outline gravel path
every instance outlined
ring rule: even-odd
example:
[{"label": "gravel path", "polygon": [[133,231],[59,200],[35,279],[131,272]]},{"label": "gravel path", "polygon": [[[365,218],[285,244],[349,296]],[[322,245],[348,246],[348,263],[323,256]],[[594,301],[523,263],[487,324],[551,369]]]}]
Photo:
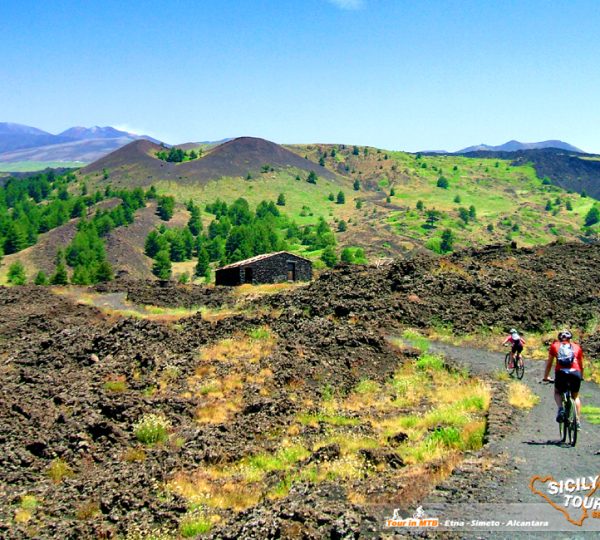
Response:
[{"label": "gravel path", "polygon": [[[600,482],[596,494],[598,498],[592,501],[595,478],[600,472],[600,430],[584,418],[576,447],[562,445],[559,440],[558,425],[555,421],[556,407],[553,398],[553,386],[538,383],[543,378],[544,361],[527,361],[523,382],[540,397],[539,403],[529,412],[507,410],[508,424],[512,423],[514,429],[504,437],[492,439],[483,451],[467,459],[445,483],[441,485],[423,506],[432,516],[436,507],[442,524],[448,516],[467,523],[460,533],[444,533],[445,538],[451,535],[462,538],[513,538],[517,532],[531,538],[572,538],[597,537],[600,530]],[[439,343],[432,346],[433,350],[467,366],[474,375],[493,375],[503,368],[503,355],[475,349],[461,348]],[[529,486],[534,476],[546,477],[551,474],[556,481],[591,477],[577,491],[550,494],[548,483],[535,482],[534,487],[553,501],[558,508],[554,508]],[[595,383],[583,382],[580,394],[583,404],[600,406],[600,389]],[[571,506],[565,507],[566,495],[585,496],[589,491],[590,497],[587,501],[596,503],[597,518],[593,515],[594,509],[589,509],[586,517],[583,509]],[[506,523],[511,518],[529,521],[548,521],[548,525],[539,527],[520,527],[510,532]],[[468,527],[471,519],[500,522],[479,527]],[[581,524],[575,526],[567,521],[567,516]]]}]

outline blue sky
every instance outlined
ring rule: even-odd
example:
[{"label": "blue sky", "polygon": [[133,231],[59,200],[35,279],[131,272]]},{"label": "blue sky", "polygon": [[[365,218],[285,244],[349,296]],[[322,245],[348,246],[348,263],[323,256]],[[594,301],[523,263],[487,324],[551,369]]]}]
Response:
[{"label": "blue sky", "polygon": [[559,138],[588,151],[600,153],[600,3],[595,0],[547,1],[435,0],[297,0],[142,1],[6,0],[0,3],[0,120],[28,124],[56,133],[74,125],[112,125],[142,131],[172,143],[251,135],[283,143],[348,143],[403,150],[456,149],[476,143],[500,144],[512,138],[527,142]]}]

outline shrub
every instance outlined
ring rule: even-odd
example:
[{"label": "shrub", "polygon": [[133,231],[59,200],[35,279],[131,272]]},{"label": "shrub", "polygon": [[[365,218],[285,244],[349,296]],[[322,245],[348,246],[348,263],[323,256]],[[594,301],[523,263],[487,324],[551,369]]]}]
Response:
[{"label": "shrub", "polygon": [[350,264],[354,262],[354,255],[351,249],[347,247],[342,250],[341,255],[341,261],[345,263],[349,263]]},{"label": "shrub", "polygon": [[8,282],[14,285],[23,285],[26,283],[26,279],[25,270],[23,265],[20,261],[16,261],[10,265],[7,276]]},{"label": "shrub", "polygon": [[134,433],[137,439],[144,444],[153,444],[166,441],[170,425],[169,421],[161,414],[146,414],[141,418],[139,422],[134,425]]},{"label": "shrub", "polygon": [[269,328],[265,326],[261,326],[252,330],[248,333],[249,337],[254,340],[263,340],[270,339],[272,336]]},{"label": "shrub", "polygon": [[327,267],[332,268],[337,262],[337,256],[332,246],[327,246],[324,250],[321,256],[321,260],[325,263]]},{"label": "shrub", "polygon": [[47,473],[54,483],[60,483],[63,478],[67,478],[73,476],[74,474],[69,464],[60,458],[56,458],[58,459],[53,460],[47,469]]},{"label": "shrub", "polygon": [[585,226],[589,227],[594,225],[599,222],[600,222],[600,211],[597,206],[593,206],[586,215],[585,218]]},{"label": "shrub", "polygon": [[438,371],[444,369],[444,363],[443,359],[439,356],[430,354],[422,354],[416,362],[416,367],[421,370],[431,370]]},{"label": "shrub", "polygon": [[194,538],[199,535],[209,532],[212,528],[212,524],[206,517],[201,514],[194,512],[195,513],[188,514],[182,519],[179,525],[179,532],[183,538]]},{"label": "shrub", "polygon": [[456,447],[460,446],[461,442],[461,438],[459,430],[456,427],[450,426],[446,427],[442,427],[438,428],[429,435],[428,439],[432,442],[434,442],[446,447]]},{"label": "shrub", "polygon": [[449,185],[449,183],[447,179],[445,177],[441,176],[440,176],[437,181],[437,187],[444,189],[448,189]]}]

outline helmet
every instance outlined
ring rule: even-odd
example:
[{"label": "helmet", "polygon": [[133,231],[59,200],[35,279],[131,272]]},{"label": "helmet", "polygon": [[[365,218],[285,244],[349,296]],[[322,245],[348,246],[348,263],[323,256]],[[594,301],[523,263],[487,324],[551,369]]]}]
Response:
[{"label": "helmet", "polygon": [[558,338],[560,341],[573,339],[572,338],[572,333],[568,330],[563,330],[558,333]]},{"label": "helmet", "polygon": [[509,333],[512,334],[517,333],[517,330],[513,328],[511,329],[510,329]]}]

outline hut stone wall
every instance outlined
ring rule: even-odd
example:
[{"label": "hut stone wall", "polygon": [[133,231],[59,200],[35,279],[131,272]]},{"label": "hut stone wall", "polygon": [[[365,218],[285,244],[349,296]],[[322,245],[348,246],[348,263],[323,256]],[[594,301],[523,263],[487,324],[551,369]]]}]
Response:
[{"label": "hut stone wall", "polygon": [[274,283],[290,281],[308,281],[312,279],[312,265],[311,261],[289,253],[283,252],[264,257],[257,260],[241,261],[232,266],[216,270],[216,285],[239,285],[247,283],[255,284],[266,283]]}]

